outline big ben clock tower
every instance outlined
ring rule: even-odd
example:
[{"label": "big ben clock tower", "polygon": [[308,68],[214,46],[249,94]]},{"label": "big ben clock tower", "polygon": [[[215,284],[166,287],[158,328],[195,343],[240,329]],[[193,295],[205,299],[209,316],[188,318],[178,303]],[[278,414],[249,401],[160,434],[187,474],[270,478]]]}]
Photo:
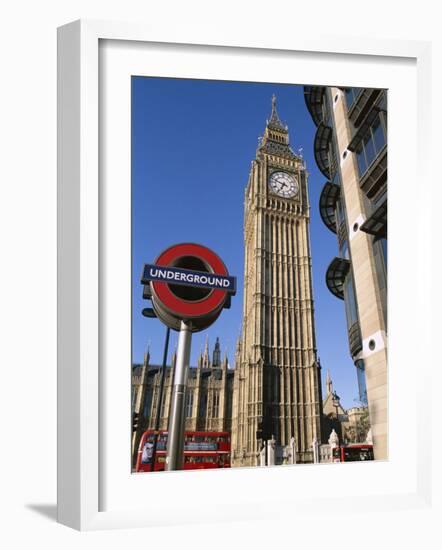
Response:
[{"label": "big ben clock tower", "polygon": [[276,463],[282,463],[284,447],[296,449],[296,462],[309,462],[313,460],[312,441],[321,439],[320,417],[322,413],[320,373],[316,352],[309,229],[309,208],[306,167],[302,158],[294,154],[290,147],[288,129],[280,120],[276,108],[276,100],[273,95],[271,115],[253,161],[245,194],[244,233],[245,257],[244,298],[242,335],[237,348],[232,427],[232,466],[252,466],[258,464],[260,451],[264,441],[273,438],[276,443]]}]

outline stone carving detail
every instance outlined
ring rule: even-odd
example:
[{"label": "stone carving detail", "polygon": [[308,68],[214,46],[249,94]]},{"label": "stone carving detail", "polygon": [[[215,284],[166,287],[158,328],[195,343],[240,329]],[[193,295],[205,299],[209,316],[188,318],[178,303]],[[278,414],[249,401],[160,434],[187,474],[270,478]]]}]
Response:
[{"label": "stone carving detail", "polygon": [[338,446],[339,446],[339,438],[335,430],[336,429],[332,429],[328,442],[330,446],[332,449]]}]

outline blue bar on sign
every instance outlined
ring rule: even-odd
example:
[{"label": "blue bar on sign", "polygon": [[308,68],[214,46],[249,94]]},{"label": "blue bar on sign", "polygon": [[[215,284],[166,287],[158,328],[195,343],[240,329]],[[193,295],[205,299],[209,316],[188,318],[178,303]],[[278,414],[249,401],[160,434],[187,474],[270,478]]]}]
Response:
[{"label": "blue bar on sign", "polygon": [[236,277],[222,275],[199,271],[189,270],[180,268],[160,266],[152,264],[145,264],[143,270],[141,281],[144,285],[151,281],[159,281],[186,286],[225,290],[230,293],[235,294],[236,290]]}]

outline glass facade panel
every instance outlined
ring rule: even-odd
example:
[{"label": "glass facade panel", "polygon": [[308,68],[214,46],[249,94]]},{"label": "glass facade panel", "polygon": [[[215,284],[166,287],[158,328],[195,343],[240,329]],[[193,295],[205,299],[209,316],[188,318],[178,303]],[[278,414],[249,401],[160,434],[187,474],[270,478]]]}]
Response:
[{"label": "glass facade panel", "polygon": [[350,328],[354,323],[358,322],[356,302],[352,277],[351,272],[349,272],[345,280],[344,285],[344,295],[348,327]]},{"label": "glass facade panel", "polygon": [[362,91],[364,89],[362,88],[346,88],[345,90],[345,94],[346,98],[347,108],[350,109],[353,104]]},{"label": "glass facade panel", "polygon": [[360,176],[361,176],[366,172],[367,168],[367,163],[365,159],[364,149],[359,149],[361,150],[357,151],[356,155],[359,171]]},{"label": "glass facade panel", "polygon": [[331,182],[337,185],[339,185],[341,184],[339,175],[339,171],[337,170],[336,170],[331,180]]},{"label": "glass facade panel", "polygon": [[388,266],[387,259],[387,240],[386,238],[382,238],[379,242],[380,242],[382,250],[383,255],[383,259],[386,270],[387,270],[387,264]]},{"label": "glass facade panel", "polygon": [[386,142],[385,137],[385,135],[379,117],[375,120],[375,124],[372,129],[373,133],[373,135],[374,145],[377,152],[378,152],[382,149]]},{"label": "glass facade panel", "polygon": [[373,240],[373,250],[375,262],[377,278],[378,279],[379,291],[381,304],[384,317],[385,325],[387,325],[387,239],[383,238]]},{"label": "glass facade panel", "polygon": [[387,187],[387,183],[386,183],[378,194],[373,198],[372,202],[374,207],[375,207],[386,199]]},{"label": "glass facade panel", "polygon": [[364,140],[364,146],[366,157],[367,164],[368,166],[371,164],[375,157],[375,152],[374,141],[373,141],[371,133],[369,133]]},{"label": "glass facade panel", "polygon": [[359,400],[363,406],[367,406],[368,403],[367,398],[366,380],[365,375],[365,366],[363,360],[359,360],[355,362],[357,374],[358,388],[359,396]]},{"label": "glass facade panel", "polygon": [[371,164],[386,144],[386,135],[380,116],[377,116],[375,120],[372,124],[358,149],[356,150],[356,154],[360,177],[363,176]]},{"label": "glass facade panel", "polygon": [[345,259],[350,259],[349,254],[348,241],[345,239],[342,243],[341,245],[340,252],[341,257]]},{"label": "glass facade panel", "polygon": [[344,214],[342,200],[338,200],[336,204],[336,215],[337,227],[339,227],[344,221]]}]

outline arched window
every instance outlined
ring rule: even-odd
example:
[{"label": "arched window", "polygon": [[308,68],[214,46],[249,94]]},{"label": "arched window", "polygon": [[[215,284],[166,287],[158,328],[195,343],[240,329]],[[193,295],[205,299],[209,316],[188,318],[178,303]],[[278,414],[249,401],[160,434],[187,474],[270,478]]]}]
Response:
[{"label": "arched window", "polygon": [[212,411],[212,417],[214,418],[218,418],[219,416],[219,391],[215,391],[213,394]]},{"label": "arched window", "polygon": [[192,417],[193,415],[193,390],[187,390],[186,394],[185,403],[185,413],[186,417]]},{"label": "arched window", "polygon": [[147,419],[151,416],[152,396],[152,389],[150,388],[146,390],[144,406],[143,411],[143,415],[145,419]]},{"label": "arched window", "polygon": [[207,394],[205,393],[201,395],[200,402],[200,407],[199,416],[203,418],[206,416],[207,408]]}]

